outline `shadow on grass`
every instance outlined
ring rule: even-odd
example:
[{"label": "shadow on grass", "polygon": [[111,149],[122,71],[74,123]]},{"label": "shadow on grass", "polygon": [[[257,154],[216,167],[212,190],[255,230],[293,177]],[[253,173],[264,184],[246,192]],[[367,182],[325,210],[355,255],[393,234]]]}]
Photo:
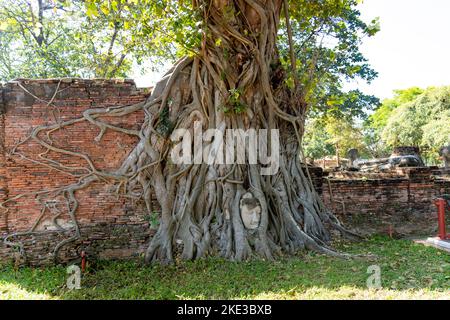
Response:
[{"label": "shadow on grass", "polygon": [[[29,293],[29,298],[84,299],[258,299],[285,299],[396,298],[424,297],[425,298],[446,297],[450,286],[450,255],[433,248],[423,246],[407,240],[393,240],[383,237],[374,237],[367,241],[356,243],[341,243],[336,245],[340,250],[353,253],[374,254],[377,258],[344,260],[309,253],[272,262],[266,261],[254,261],[238,263],[211,258],[193,262],[185,262],[169,266],[145,266],[138,262],[100,262],[88,268],[82,279],[82,289],[69,291],[66,287],[66,269],[61,266],[37,269],[23,268],[16,272],[12,267],[2,267],[0,275],[0,298],[24,299]],[[366,282],[368,277],[367,268],[373,264],[381,267],[382,290],[367,290]]]}]

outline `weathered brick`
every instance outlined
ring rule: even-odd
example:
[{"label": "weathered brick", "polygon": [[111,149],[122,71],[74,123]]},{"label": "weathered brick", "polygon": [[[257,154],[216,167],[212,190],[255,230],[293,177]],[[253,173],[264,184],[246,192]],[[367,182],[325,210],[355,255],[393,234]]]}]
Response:
[{"label": "weathered brick", "polygon": [[[71,176],[21,158],[15,155],[6,158],[7,153],[36,126],[55,123],[56,119],[66,120],[79,117],[87,108],[129,105],[129,101],[140,102],[148,97],[149,91],[136,88],[133,81],[64,79],[32,80],[20,79],[1,88],[0,105],[4,105],[5,113],[0,116],[0,202],[21,194],[45,190],[50,190],[77,181]],[[82,239],[62,249],[60,260],[65,261],[76,258],[79,250],[92,251],[96,256],[100,251],[111,252],[111,257],[140,252],[145,244],[136,240],[146,239],[147,243],[151,233],[144,218],[144,209],[140,206],[131,204],[130,200],[116,197],[111,191],[111,187],[97,182],[85,190],[77,192],[79,203],[77,218],[82,231]],[[117,168],[136,143],[136,138],[107,130],[100,144],[94,141],[99,132],[98,128],[86,122],[52,133],[53,145],[88,154],[99,169],[112,169]],[[28,230],[40,215],[42,207],[36,196],[26,196],[6,204],[8,211],[0,210],[0,236]],[[36,265],[50,262],[49,254],[58,242],[72,235],[70,231],[65,234],[43,234],[23,239],[28,257],[28,263]],[[137,112],[123,118],[103,117],[102,121],[108,121],[114,125],[137,129],[143,121],[143,112]],[[18,151],[31,159],[43,160],[38,156],[46,150],[32,140],[19,147]],[[53,152],[48,152],[44,156],[72,167],[82,167],[87,165],[83,160]],[[2,241],[0,245],[0,259],[11,257],[12,249],[4,246]],[[133,232],[122,233],[120,237],[113,232],[117,226],[128,226]],[[71,222],[68,213],[63,213],[57,223],[63,224]],[[40,228],[48,228],[44,225],[54,213],[48,211],[43,217]],[[61,92],[54,97],[53,104],[49,106],[44,102],[52,99],[58,85]],[[18,86],[17,81],[38,98],[33,97]],[[60,206],[65,205],[62,198],[48,200],[59,201]],[[121,217],[121,222],[116,225],[114,217]],[[120,247],[120,255],[113,252],[115,247]],[[134,207],[130,217],[129,207]]]},{"label": "weathered brick", "polygon": [[322,192],[322,197],[326,205],[332,208],[346,225],[361,233],[385,233],[390,228],[398,233],[432,235],[437,228],[436,209],[432,199],[441,194],[450,193],[450,170],[437,170],[433,168],[399,168],[389,172],[377,173],[343,172],[332,172],[323,183]]}]

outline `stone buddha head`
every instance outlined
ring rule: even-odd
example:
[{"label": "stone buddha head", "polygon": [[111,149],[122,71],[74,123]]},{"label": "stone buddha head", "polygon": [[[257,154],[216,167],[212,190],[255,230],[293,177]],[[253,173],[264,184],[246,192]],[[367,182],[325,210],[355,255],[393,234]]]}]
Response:
[{"label": "stone buddha head", "polygon": [[241,197],[240,203],[240,207],[241,217],[244,225],[246,229],[253,230],[258,228],[261,218],[261,207],[259,204],[258,200],[254,197],[252,193],[248,192]]}]

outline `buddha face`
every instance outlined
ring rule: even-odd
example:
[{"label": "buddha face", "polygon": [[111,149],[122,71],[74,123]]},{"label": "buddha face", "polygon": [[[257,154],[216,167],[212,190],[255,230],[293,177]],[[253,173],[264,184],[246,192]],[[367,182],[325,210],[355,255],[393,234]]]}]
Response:
[{"label": "buddha face", "polygon": [[254,198],[252,193],[248,192],[241,197],[240,204],[241,218],[246,229],[253,230],[258,228],[260,223],[261,215],[261,208],[256,198]]}]

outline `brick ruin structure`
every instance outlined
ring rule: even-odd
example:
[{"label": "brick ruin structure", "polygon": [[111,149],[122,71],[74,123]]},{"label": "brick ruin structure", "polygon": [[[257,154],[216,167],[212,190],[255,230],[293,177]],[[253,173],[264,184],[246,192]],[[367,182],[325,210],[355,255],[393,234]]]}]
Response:
[{"label": "brick ruin structure", "polygon": [[[152,218],[139,200],[123,197],[117,192],[117,186],[106,183],[97,183],[77,192],[79,206],[76,212],[76,220],[80,228],[81,238],[73,239],[73,223],[61,198],[42,193],[77,181],[77,177],[44,165],[48,160],[55,159],[65,164],[73,174],[78,172],[85,164],[84,160],[46,150],[31,139],[26,140],[33,128],[79,117],[88,108],[105,108],[142,102],[148,97],[150,89],[137,89],[133,80],[93,80],[71,79],[30,80],[20,79],[0,87],[0,262],[19,258],[17,243],[27,255],[26,263],[32,265],[54,263],[54,249],[58,247],[57,262],[68,262],[79,258],[82,250],[92,258],[108,259],[140,257],[155,231]],[[325,201],[349,227],[362,234],[386,232],[388,227],[402,234],[428,234],[436,229],[436,213],[432,200],[437,194],[450,193],[450,170],[433,168],[399,168],[389,172],[378,173],[338,172],[324,174],[320,168],[310,168],[315,186]],[[99,144],[96,139],[99,129],[88,122],[82,122],[52,133],[51,142],[58,146],[88,155],[100,169],[114,168],[121,164],[136,142],[137,138],[107,129]],[[141,110],[124,117],[102,119],[120,127],[138,129],[144,117]],[[26,236],[20,233],[30,231]]]},{"label": "brick ruin structure", "polygon": [[442,194],[450,194],[450,170],[433,167],[416,167],[404,168],[396,168],[386,172],[373,173],[363,172],[332,172],[323,176],[321,190],[322,197],[326,204],[331,207],[345,225],[362,234],[385,233],[393,232],[402,235],[429,236],[437,233],[437,214],[433,199]]},{"label": "brick ruin structure", "polygon": [[[10,242],[21,242],[27,255],[27,263],[34,265],[52,263],[54,247],[73,236],[73,225],[66,209],[64,199],[35,195],[42,190],[51,190],[74,182],[78,179],[66,173],[51,169],[37,162],[46,159],[58,159],[76,172],[77,167],[86,167],[84,160],[51,152],[44,154],[45,149],[31,140],[24,143],[15,148],[35,127],[80,117],[83,111],[90,108],[106,108],[121,105],[130,105],[145,100],[149,94],[148,90],[137,89],[133,80],[116,81],[69,79],[62,80],[20,80],[6,84],[2,89],[2,114],[0,120],[0,201],[9,200],[0,209],[0,234],[3,238],[9,235],[30,230],[39,219],[35,234],[9,238]],[[79,257],[81,249],[89,254],[101,258],[126,258],[139,255],[148,243],[152,232],[148,219],[141,203],[122,197],[115,192],[115,187],[106,183],[95,183],[91,186],[78,192],[79,206],[76,215],[82,238],[61,248],[58,260],[63,262]],[[106,131],[99,144],[95,139],[100,130],[86,121],[53,133],[52,139],[56,145],[89,155],[99,169],[115,168],[120,165],[137,141],[135,137],[109,130]],[[102,118],[115,125],[132,129],[139,129],[144,117],[143,112],[136,112],[125,117]],[[4,259],[14,256],[14,249],[0,241],[0,259]],[[52,221],[56,215],[58,225],[67,231],[57,231]],[[26,195],[16,199],[21,194]]]}]

